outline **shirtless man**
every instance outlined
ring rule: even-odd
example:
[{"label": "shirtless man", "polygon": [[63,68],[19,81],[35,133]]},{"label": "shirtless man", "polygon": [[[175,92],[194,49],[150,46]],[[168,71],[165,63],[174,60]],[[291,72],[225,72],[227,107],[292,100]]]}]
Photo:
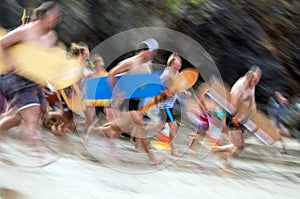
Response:
[{"label": "shirtless man", "polygon": [[[232,123],[235,127],[239,127],[239,123],[241,123],[252,115],[256,113],[255,90],[255,88],[259,81],[261,77],[261,69],[258,67],[254,67],[246,73],[246,75],[238,79],[236,83],[232,87],[230,92],[231,96],[230,102],[236,109],[236,115],[232,119]],[[221,146],[217,146],[212,148],[213,152],[227,152],[228,156],[225,159],[225,163],[223,167],[225,171],[231,171],[231,168],[227,161],[227,159],[233,156],[238,150],[243,150],[244,146],[244,140],[241,129],[233,132],[229,131],[228,133],[229,141],[228,145]],[[246,113],[244,109],[247,109]]]},{"label": "shirtless man", "polygon": [[35,144],[40,140],[40,136],[38,132],[39,122],[41,115],[41,104],[43,103],[37,93],[39,92],[39,86],[33,82],[17,75],[14,72],[14,66],[10,62],[9,54],[7,54],[7,50],[13,45],[20,42],[27,42],[47,48],[54,46],[57,42],[57,38],[56,34],[53,30],[60,20],[60,7],[54,2],[45,2],[35,10],[35,20],[29,23],[19,27],[10,32],[6,35],[0,38],[0,55],[5,62],[11,67],[11,71],[1,76],[0,84],[0,88],[8,101],[13,101],[13,104],[16,108],[16,112],[8,117],[5,117],[0,120],[0,136],[9,129],[18,124],[23,119],[24,125],[23,124],[25,138],[31,141]]},{"label": "shirtless man", "polygon": [[[123,101],[121,105],[121,116],[113,121],[106,124],[99,129],[109,136],[110,138],[117,137],[123,132],[132,132],[133,136],[135,136],[138,143],[140,141],[150,160],[150,164],[159,164],[165,159],[159,159],[154,156],[150,149],[149,141],[147,137],[147,128],[144,123],[142,113],[138,111],[139,99],[128,99]],[[155,55],[157,50],[159,46],[158,42],[154,38],[149,38],[141,43],[139,47],[139,52],[134,56],[124,60],[119,63],[119,64],[109,71],[109,74],[112,78],[112,83],[114,83],[114,76],[122,74],[150,73],[152,72],[152,60]],[[161,126],[157,128],[163,128]]]},{"label": "shirtless man", "polygon": [[244,110],[241,110],[243,105],[244,106],[251,110],[249,111],[253,113],[257,112],[256,111],[255,92],[255,87],[258,83],[261,77],[261,69],[257,67],[256,67],[247,72],[246,75],[237,80],[237,81],[233,86],[230,92],[231,98],[231,104],[237,109],[237,113],[234,119],[237,120],[241,121],[246,116],[241,113]]}]

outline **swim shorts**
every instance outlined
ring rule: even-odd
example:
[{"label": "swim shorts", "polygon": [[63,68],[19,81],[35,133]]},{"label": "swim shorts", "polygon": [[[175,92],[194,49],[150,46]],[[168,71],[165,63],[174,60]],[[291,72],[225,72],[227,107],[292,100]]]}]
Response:
[{"label": "swim shorts", "polygon": [[160,116],[162,121],[171,122],[175,121],[175,117],[173,111],[173,109],[168,107],[167,107],[163,109],[160,109]]},{"label": "swim shorts", "polygon": [[6,73],[8,74],[1,75],[0,78],[0,88],[7,101],[12,103],[17,106],[20,110],[33,106],[38,106],[45,101],[45,97],[41,92],[38,85],[35,83],[14,73]]}]

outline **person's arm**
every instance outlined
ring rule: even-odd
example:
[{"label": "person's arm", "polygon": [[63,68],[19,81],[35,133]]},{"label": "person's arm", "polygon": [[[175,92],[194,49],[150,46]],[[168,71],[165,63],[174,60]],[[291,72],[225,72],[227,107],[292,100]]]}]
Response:
[{"label": "person's arm", "polygon": [[170,77],[170,73],[169,70],[164,70],[162,74],[160,76],[160,80],[161,78],[162,82],[164,82],[168,81]]},{"label": "person's arm", "polygon": [[10,32],[2,37],[1,36],[0,43],[0,48],[4,51],[9,47],[13,45],[22,41],[25,36],[26,30],[27,29],[21,28],[16,28],[16,29]]},{"label": "person's arm", "polygon": [[10,57],[7,51],[8,48],[13,45],[22,41],[23,36],[24,38],[25,31],[22,29],[18,29],[18,28],[12,31],[0,38],[0,59],[4,61],[5,65],[9,67],[11,69],[13,69],[13,65],[12,62],[9,57]]},{"label": "person's arm", "polygon": [[129,70],[130,70],[131,66],[132,68],[132,63],[130,59],[125,60],[121,61],[118,65],[111,69],[108,73],[109,76],[113,77],[117,75],[125,72]]},{"label": "person's arm", "polygon": [[250,107],[253,113],[256,113],[257,110],[255,98],[255,90],[251,91],[253,92],[252,97],[251,103]]},{"label": "person's arm", "polygon": [[113,68],[108,72],[109,80],[110,83],[112,87],[114,87],[116,83],[116,79],[115,76],[124,73],[130,69],[132,65],[129,59],[128,59],[121,61],[118,65]]}]

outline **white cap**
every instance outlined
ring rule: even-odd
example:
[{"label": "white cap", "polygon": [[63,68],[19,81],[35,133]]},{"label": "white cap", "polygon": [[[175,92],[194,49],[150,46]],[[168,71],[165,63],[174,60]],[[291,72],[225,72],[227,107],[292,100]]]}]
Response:
[{"label": "white cap", "polygon": [[154,50],[160,49],[159,48],[159,43],[153,38],[148,38],[148,39],[142,42],[137,46],[139,46],[138,49],[142,49],[146,48],[151,51]]}]

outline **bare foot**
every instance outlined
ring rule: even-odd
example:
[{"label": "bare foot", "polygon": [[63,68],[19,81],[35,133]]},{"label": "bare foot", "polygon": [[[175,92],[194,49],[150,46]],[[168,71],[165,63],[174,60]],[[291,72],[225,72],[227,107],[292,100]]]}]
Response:
[{"label": "bare foot", "polygon": [[220,146],[217,146],[211,147],[211,151],[214,153],[228,153],[232,154],[236,152],[237,151],[237,147],[236,147],[232,144],[228,145]]},{"label": "bare foot", "polygon": [[171,150],[171,155],[176,156],[174,157],[178,157],[182,156],[182,154],[175,150],[173,150],[172,152]]},{"label": "bare foot", "polygon": [[158,158],[152,158],[149,162],[150,165],[158,165],[164,162],[165,161],[165,157],[162,157]]},{"label": "bare foot", "polygon": [[222,164],[219,164],[219,167],[223,170],[228,173],[235,174],[237,173],[235,172],[230,164],[231,163],[226,162]]},{"label": "bare foot", "polygon": [[198,152],[194,149],[188,149],[188,151],[187,152],[192,155],[198,155]]},{"label": "bare foot", "polygon": [[143,152],[144,150],[142,146],[135,145],[134,151],[135,150],[137,152]]}]

